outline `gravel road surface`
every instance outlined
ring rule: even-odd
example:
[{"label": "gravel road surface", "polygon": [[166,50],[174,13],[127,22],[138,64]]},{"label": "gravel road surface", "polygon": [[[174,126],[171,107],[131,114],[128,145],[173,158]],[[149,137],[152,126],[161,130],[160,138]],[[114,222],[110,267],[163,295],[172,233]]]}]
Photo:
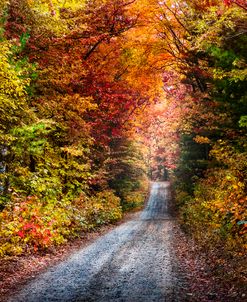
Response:
[{"label": "gravel road surface", "polygon": [[64,262],[51,268],[28,284],[16,295],[10,298],[9,302],[49,302],[54,301],[89,302],[93,301],[106,302],[159,302],[184,301],[181,296],[181,288],[185,287],[183,275],[178,270],[176,259],[172,246],[174,221],[169,214],[170,195],[168,182],[154,182],[151,188],[150,197],[146,208],[133,219],[117,227],[112,231],[97,240],[89,246],[73,254]]}]

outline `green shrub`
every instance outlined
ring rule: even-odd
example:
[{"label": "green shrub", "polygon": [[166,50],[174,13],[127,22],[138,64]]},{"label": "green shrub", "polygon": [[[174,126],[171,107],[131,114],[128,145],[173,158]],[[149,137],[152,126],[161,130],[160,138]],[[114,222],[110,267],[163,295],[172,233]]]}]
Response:
[{"label": "green shrub", "polygon": [[101,225],[113,222],[119,220],[122,216],[122,209],[120,205],[120,198],[114,195],[113,191],[109,190],[106,190],[102,192],[98,192],[95,196],[84,198],[86,197],[82,195],[77,202],[77,204],[79,200],[80,206],[80,211],[85,223],[87,229],[91,229]]}]

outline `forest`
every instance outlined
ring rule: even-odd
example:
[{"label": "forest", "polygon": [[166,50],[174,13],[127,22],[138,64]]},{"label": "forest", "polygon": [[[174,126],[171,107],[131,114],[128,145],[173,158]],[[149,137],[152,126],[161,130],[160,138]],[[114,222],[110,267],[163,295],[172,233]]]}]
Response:
[{"label": "forest", "polygon": [[0,256],[5,257],[44,250],[64,243],[82,232],[88,232],[102,225],[119,221],[125,212],[141,207],[148,193],[149,180],[169,180],[172,184],[177,216],[184,230],[207,247],[222,246],[234,256],[245,254],[247,247],[247,65],[247,6],[245,0],[170,0],[164,1],[150,0],[0,0],[0,226]]}]

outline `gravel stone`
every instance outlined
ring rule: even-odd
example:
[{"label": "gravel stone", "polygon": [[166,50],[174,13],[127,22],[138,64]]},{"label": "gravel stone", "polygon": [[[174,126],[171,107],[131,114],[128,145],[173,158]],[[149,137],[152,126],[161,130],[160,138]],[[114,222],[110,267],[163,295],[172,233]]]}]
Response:
[{"label": "gravel stone", "polygon": [[154,182],[151,188],[150,197],[146,207],[137,217],[119,226],[110,232],[98,239],[92,244],[71,255],[67,260],[49,269],[26,285],[21,291],[7,301],[12,302],[51,302],[55,301],[66,302],[91,302],[95,301],[104,302],[158,302],[187,301],[180,294],[187,287],[183,274],[179,272],[178,263],[172,245],[174,233],[174,221],[169,212],[171,200],[168,182]]}]

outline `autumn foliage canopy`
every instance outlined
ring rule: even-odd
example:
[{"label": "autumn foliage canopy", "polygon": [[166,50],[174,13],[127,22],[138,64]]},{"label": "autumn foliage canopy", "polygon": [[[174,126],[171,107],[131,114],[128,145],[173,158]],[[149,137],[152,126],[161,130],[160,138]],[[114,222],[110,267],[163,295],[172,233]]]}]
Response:
[{"label": "autumn foliage canopy", "polygon": [[246,198],[247,180],[247,142],[246,138],[247,118],[246,74],[247,8],[245,1],[215,1],[95,0],[90,1],[68,0],[0,0],[0,224],[0,256],[10,255],[47,248],[53,245],[60,244],[82,231],[86,232],[102,224],[113,222],[121,218],[123,212],[141,205],[147,192],[147,177],[156,180],[170,179],[173,183],[182,223],[197,234],[206,228],[209,237],[215,236],[215,240],[224,240],[231,246],[246,248],[247,220]]}]

